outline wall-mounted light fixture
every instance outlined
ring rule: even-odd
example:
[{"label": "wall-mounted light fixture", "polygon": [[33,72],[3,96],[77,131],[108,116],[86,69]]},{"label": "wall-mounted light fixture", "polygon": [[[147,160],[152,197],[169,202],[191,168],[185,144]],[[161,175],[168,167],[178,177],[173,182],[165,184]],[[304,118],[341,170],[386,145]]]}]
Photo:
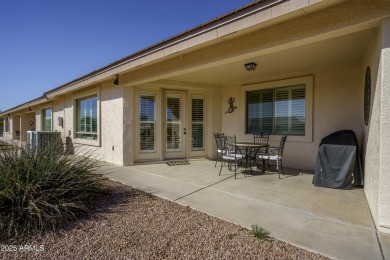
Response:
[{"label": "wall-mounted light fixture", "polygon": [[118,85],[119,85],[119,77],[118,79],[119,75],[120,74],[115,75],[116,77],[116,78],[113,82],[113,84]]},{"label": "wall-mounted light fixture", "polygon": [[249,63],[248,63],[244,65],[247,71],[251,71],[256,69],[257,64],[253,62]]}]

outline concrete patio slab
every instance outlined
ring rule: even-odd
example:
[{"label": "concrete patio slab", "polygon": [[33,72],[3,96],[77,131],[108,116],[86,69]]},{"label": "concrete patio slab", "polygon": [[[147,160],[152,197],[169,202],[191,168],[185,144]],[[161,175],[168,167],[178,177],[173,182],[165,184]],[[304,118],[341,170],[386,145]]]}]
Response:
[{"label": "concrete patio slab", "polygon": [[379,239],[382,249],[384,257],[384,259],[389,260],[390,260],[390,235],[385,234],[381,233],[378,234]]},{"label": "concrete patio slab", "polygon": [[293,174],[279,180],[277,174],[267,174],[249,175],[239,174],[236,181],[227,168],[223,169],[221,176],[218,175],[220,167],[214,168],[214,162],[205,160],[191,161],[191,165],[169,166],[165,164],[142,165],[127,167],[107,166],[110,172],[107,177],[120,182],[156,195],[191,207],[206,213],[249,228],[254,224],[258,224],[268,230],[274,237],[306,249],[337,259],[381,259],[390,251],[389,238],[385,235],[380,235],[382,250],[378,241],[377,233],[362,189],[344,190],[338,190],[315,187],[311,183],[312,176],[310,172],[289,170]]}]

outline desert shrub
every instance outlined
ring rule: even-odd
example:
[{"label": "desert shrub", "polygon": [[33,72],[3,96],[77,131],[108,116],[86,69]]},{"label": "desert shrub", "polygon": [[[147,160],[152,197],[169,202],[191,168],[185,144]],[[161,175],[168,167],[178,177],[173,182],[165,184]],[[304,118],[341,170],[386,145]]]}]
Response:
[{"label": "desert shrub", "polygon": [[95,173],[99,166],[99,162],[90,157],[65,154],[62,148],[57,145],[47,145],[39,150],[28,146],[20,148],[15,146],[5,149],[0,148],[0,240],[19,240],[47,230],[54,230],[60,226],[74,220],[79,216],[89,212],[96,201],[103,193],[103,188],[101,182],[103,176]]},{"label": "desert shrub", "polygon": [[266,230],[260,226],[256,225],[258,224],[254,224],[252,225],[252,229],[251,233],[257,238],[260,239],[264,239],[268,237],[270,233]]}]

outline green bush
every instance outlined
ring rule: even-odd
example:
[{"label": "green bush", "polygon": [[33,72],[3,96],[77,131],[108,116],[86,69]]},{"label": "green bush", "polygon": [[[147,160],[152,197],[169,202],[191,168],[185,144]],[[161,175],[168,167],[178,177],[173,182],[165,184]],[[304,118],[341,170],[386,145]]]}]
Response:
[{"label": "green bush", "polygon": [[18,148],[14,146],[10,149],[4,149],[0,147],[0,241],[14,239],[19,240],[47,230],[54,230],[60,226],[74,220],[80,215],[90,212],[92,205],[103,194],[102,175],[95,173],[99,166],[98,162],[89,156],[83,157],[75,155],[64,154],[63,149],[59,148],[58,145],[47,145],[39,150],[29,147]]}]

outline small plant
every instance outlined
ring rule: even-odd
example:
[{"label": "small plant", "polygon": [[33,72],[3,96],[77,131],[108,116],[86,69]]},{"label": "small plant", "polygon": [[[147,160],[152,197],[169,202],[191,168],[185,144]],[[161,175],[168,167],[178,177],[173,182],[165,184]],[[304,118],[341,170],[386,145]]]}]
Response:
[{"label": "small plant", "polygon": [[0,241],[21,240],[37,233],[47,230],[52,230],[75,219],[81,215],[89,212],[97,198],[103,195],[102,176],[94,172],[98,169],[98,162],[90,157],[83,157],[64,153],[61,145],[54,143],[54,145],[46,145],[38,149],[28,146],[20,148],[15,146],[6,149],[0,148]]},{"label": "small plant", "polygon": [[261,227],[256,224],[253,224],[252,227],[252,231],[251,233],[257,238],[261,239],[261,240],[267,237],[268,237],[269,233],[269,232],[265,230],[265,229]]}]

